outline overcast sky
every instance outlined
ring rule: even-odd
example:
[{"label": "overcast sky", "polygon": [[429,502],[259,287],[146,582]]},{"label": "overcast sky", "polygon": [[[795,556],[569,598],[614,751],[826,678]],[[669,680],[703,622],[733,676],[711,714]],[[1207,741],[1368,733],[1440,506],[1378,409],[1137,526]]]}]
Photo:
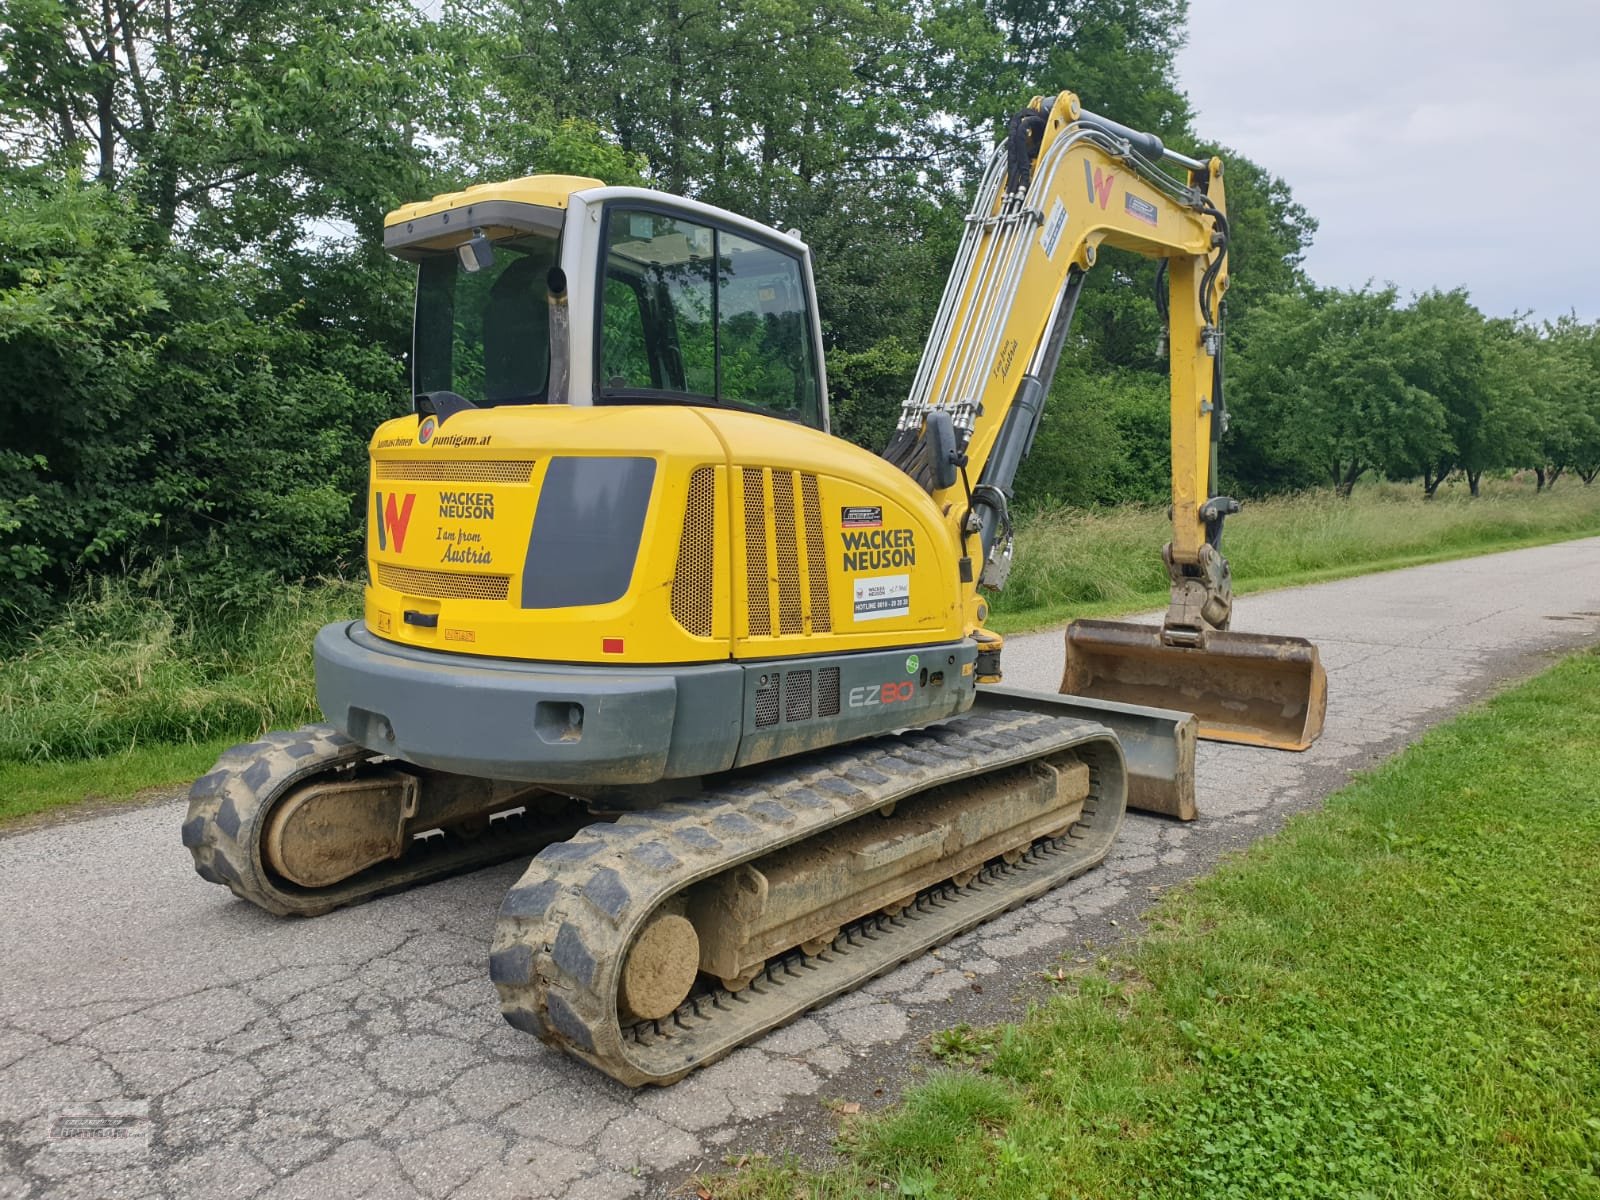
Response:
[{"label": "overcast sky", "polygon": [[1342,286],[1391,281],[1404,293],[1465,285],[1480,309],[1493,316],[1528,310],[1549,319],[1574,308],[1585,321],[1600,318],[1600,0],[1189,0],[1189,43],[1178,60],[1180,82],[1192,100],[1201,134],[1235,148],[1286,180],[1320,225],[1305,265],[1317,283]]}]

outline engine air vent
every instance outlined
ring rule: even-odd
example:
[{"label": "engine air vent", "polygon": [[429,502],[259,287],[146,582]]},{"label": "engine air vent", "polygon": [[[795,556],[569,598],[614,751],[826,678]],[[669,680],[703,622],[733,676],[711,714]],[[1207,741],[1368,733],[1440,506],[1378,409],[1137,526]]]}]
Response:
[{"label": "engine air vent", "polygon": [[[748,633],[751,637],[831,632],[831,614],[826,551],[817,478],[807,473],[746,467],[742,469]],[[773,628],[773,609],[777,610],[777,630]]]},{"label": "engine air vent", "polygon": [[818,672],[817,689],[817,713],[819,717],[837,716],[840,710],[840,667],[825,667]]},{"label": "engine air vent", "polygon": [[813,702],[812,685],[812,672],[808,670],[792,670],[785,673],[783,689],[784,693],[784,721],[789,722],[808,720],[812,715]]},{"label": "engine air vent", "polygon": [[488,482],[497,483],[525,483],[529,481],[535,464],[533,460],[381,460],[374,463],[374,477],[381,480]]},{"label": "engine air vent", "polygon": [[771,624],[765,508],[766,504],[765,473],[761,468],[743,468],[744,518],[746,543],[747,596],[749,631],[751,637],[771,636]]},{"label": "engine air vent", "polygon": [[708,637],[713,633],[715,540],[715,473],[712,467],[695,468],[691,477],[670,599],[673,616],[686,631],[695,636]]},{"label": "engine air vent", "polygon": [[509,576],[436,571],[379,563],[376,568],[376,582],[381,586],[415,596],[448,599],[506,600],[509,592]]},{"label": "engine air vent", "polygon": [[780,675],[776,672],[761,677],[755,696],[755,723],[758,728],[766,728],[778,723],[780,702]]}]

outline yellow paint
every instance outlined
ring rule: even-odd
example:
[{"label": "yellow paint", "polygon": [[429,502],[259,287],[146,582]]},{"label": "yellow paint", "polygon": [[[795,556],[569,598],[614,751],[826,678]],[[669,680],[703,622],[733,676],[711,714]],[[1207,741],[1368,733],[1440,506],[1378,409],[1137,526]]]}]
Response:
[{"label": "yellow paint", "polygon": [[[1043,339],[1052,308],[1072,265],[1091,270],[1101,244],[1168,261],[1170,272],[1173,496],[1174,543],[1179,562],[1194,562],[1205,530],[1197,515],[1209,485],[1210,419],[1211,362],[1200,341],[1199,279],[1212,254],[1213,218],[1176,202],[1099,148],[1084,143],[1067,150],[1048,182],[1040,172],[1052,156],[1051,149],[1070,124],[1064,114],[1080,112],[1077,96],[1064,91],[1053,102],[1027,204],[1040,215],[1031,252],[1021,273],[1010,312],[985,375],[979,400],[983,406],[967,448],[970,478],[976,480],[994,446],[1031,357]],[[961,358],[973,348],[953,339],[943,350],[935,375],[935,396],[942,381],[955,377]],[[966,507],[960,482],[934,499],[952,505],[948,523],[955,530]],[[1225,214],[1220,159],[1212,159],[1206,198]],[[1052,253],[1044,244],[1049,218],[1058,203],[1067,212]],[[967,280],[955,328],[977,298],[978,279]],[[1150,224],[1129,207],[1128,196],[1155,208],[1156,224]],[[1218,299],[1227,287],[1225,262],[1216,282]]]},{"label": "yellow paint", "polygon": [[466,206],[491,201],[507,201],[565,210],[573,192],[604,186],[601,180],[589,177],[562,175],[537,175],[504,182],[475,185],[459,191],[437,195],[430,200],[407,204],[389,213],[384,220],[386,227]]},{"label": "yellow paint", "polygon": [[[957,580],[959,553],[935,504],[911,480],[876,456],[806,427],[735,411],[669,406],[611,407],[504,406],[453,415],[440,432],[478,440],[470,447],[416,444],[417,416],[386,422],[372,438],[373,488],[400,517],[410,496],[410,515],[398,548],[392,528],[379,548],[376,496],[369,496],[367,618],[376,630],[382,613],[413,611],[439,614],[437,626],[392,621],[393,641],[491,656],[576,662],[673,663],[777,657],[924,644],[958,639],[967,631]],[[521,581],[540,488],[553,455],[647,456],[656,462],[656,479],[630,587],[621,599],[604,605],[544,610],[521,609]],[[797,632],[781,633],[779,616],[785,585],[778,547],[778,517],[771,499],[758,504],[765,558],[752,564],[744,510],[746,468],[760,471],[765,496],[772,496],[774,473],[796,473],[795,559],[800,596],[810,596],[810,554],[804,527],[801,475],[816,477],[828,598],[826,623],[808,610]],[[670,602],[692,473],[705,465],[716,471],[716,532],[711,570],[715,606],[710,637],[696,637],[675,620]],[[527,483],[382,478],[396,472],[422,475],[432,463],[485,463],[485,478],[502,462],[534,463]],[[854,582],[906,576],[905,613],[857,620]],[[886,561],[913,555],[910,564],[846,570],[846,534],[902,533],[909,546],[882,552]],[[439,574],[413,590],[383,586],[385,566]],[[772,629],[764,634],[751,632],[751,578],[767,597]],[[431,594],[487,581],[503,582],[504,600]],[[882,509],[879,529],[845,530],[841,516],[844,509]],[[604,640],[622,638],[623,653],[605,653]],[[532,563],[533,570],[560,572],[566,563]]]}]

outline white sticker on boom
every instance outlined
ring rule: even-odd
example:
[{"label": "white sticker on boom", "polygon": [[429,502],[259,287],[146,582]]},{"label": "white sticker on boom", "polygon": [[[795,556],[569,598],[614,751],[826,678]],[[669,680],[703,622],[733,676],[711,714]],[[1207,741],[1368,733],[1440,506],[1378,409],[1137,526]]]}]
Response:
[{"label": "white sticker on boom", "polygon": [[1048,218],[1041,229],[1040,244],[1047,258],[1052,258],[1069,214],[1058,197],[1053,205]]},{"label": "white sticker on boom", "polygon": [[857,622],[909,615],[909,575],[897,575],[854,579],[854,618]]}]

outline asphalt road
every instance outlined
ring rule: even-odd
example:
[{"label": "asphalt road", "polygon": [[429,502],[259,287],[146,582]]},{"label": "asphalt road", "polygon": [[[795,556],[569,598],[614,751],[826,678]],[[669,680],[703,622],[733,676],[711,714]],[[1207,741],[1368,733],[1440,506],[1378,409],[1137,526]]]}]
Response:
[{"label": "asphalt road", "polygon": [[[181,800],[0,839],[0,1197],[609,1197],[665,1195],[728,1154],[753,1150],[824,1158],[835,1123],[826,1100],[884,1103],[925,1061],[918,1040],[959,1020],[998,1020],[1041,991],[1040,972],[1135,931],[1152,895],[1266,833],[1473,699],[1600,637],[1600,538],[1242,599],[1236,628],[1308,636],[1319,645],[1331,679],[1327,734],[1307,755],[1201,744],[1198,821],[1188,825],[1132,813],[1104,867],[800,1020],[671,1089],[632,1093],[503,1024],[485,966],[493,912],[521,868],[511,864],[310,921],[273,919],[197,878],[179,841]],[[1060,675],[1060,633],[1013,638],[1006,651],[1007,683],[1053,691]]]}]

